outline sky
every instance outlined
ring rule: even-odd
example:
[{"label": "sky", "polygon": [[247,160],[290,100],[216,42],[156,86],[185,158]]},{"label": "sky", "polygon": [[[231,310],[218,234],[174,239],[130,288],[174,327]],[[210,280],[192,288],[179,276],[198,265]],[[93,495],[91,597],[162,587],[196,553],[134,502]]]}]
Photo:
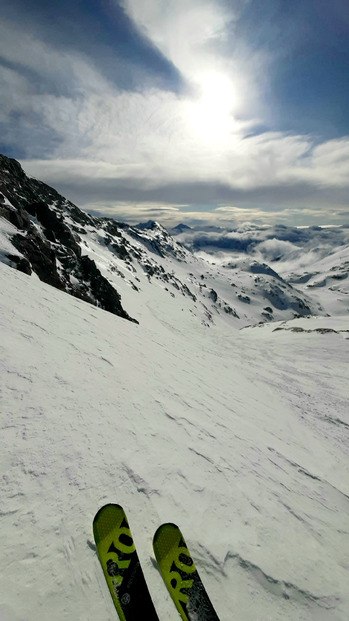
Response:
[{"label": "sky", "polygon": [[0,153],[18,159],[27,173],[48,183],[79,206],[93,213],[133,222],[155,219],[166,225],[204,223],[226,226],[247,222],[294,225],[348,224],[349,212],[349,0],[63,0],[51,3],[44,0],[2,0],[0,31]]}]

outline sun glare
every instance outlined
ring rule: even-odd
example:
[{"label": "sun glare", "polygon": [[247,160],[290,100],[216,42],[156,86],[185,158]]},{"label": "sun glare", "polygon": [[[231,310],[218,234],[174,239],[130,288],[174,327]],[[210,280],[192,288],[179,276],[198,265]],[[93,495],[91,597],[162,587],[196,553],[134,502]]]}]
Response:
[{"label": "sun glare", "polygon": [[190,103],[189,108],[189,121],[191,128],[197,136],[206,142],[214,143],[223,141],[228,138],[234,127],[233,109],[236,101],[236,96],[233,85],[230,79],[223,74],[215,73],[203,74],[199,82],[200,86],[200,95],[198,99]]}]

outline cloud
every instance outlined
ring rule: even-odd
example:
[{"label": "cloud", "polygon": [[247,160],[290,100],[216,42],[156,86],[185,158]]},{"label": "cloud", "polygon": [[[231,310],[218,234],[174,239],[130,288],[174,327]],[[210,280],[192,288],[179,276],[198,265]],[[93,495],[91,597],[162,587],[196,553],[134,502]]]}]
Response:
[{"label": "cloud", "polygon": [[[82,3],[62,0],[58,3],[51,3],[44,0],[33,0],[29,3],[24,0],[4,0],[2,4],[2,18],[7,27],[12,24],[11,33],[15,34],[15,26],[19,34],[30,34],[33,41],[39,41],[55,50],[58,56],[67,53],[84,57],[88,64],[119,88],[126,89],[142,88],[145,84],[154,83],[160,88],[175,90],[181,87],[180,75],[173,65],[150,40],[142,35],[118,1],[97,3],[93,0],[86,0]],[[9,48],[22,48],[21,35],[12,40]],[[6,55],[8,46],[2,45]],[[25,59],[30,61],[30,56]]]},{"label": "cloud", "polygon": [[224,263],[242,261],[244,253],[260,262],[265,262],[281,274],[305,269],[309,266],[313,267],[315,262],[347,246],[349,241],[348,229],[338,227],[328,228],[314,227],[262,226],[252,224],[239,226],[236,222],[234,229],[222,228],[204,228],[196,227],[179,234],[177,239],[196,252],[212,261]]},{"label": "cloud", "polygon": [[[136,0],[124,0],[124,6],[133,20],[165,55],[185,74],[189,76],[196,72],[203,54],[212,41],[225,34],[227,20],[232,16],[231,12],[223,9],[223,5],[218,0],[193,0],[189,3],[184,0],[143,0],[141,4]],[[212,56],[208,54],[209,60],[212,64]]]},{"label": "cloud", "polygon": [[262,85],[261,75],[265,74],[270,59],[267,53],[261,49],[256,49],[239,36],[239,18],[243,8],[246,4],[246,0],[232,0],[228,3],[221,0],[193,0],[189,3],[185,0],[145,0],[140,3],[136,0],[124,0],[124,7],[137,25],[146,35],[178,69],[187,82],[193,96],[198,95],[204,90],[211,87],[210,76],[216,78],[213,88],[217,86],[217,76],[222,77],[231,84],[233,95],[231,105],[231,110],[237,118],[245,118],[257,117],[267,109],[260,98]]},{"label": "cloud", "polygon": [[[303,224],[312,219],[338,222],[348,208],[349,136],[320,142],[308,134],[293,134],[256,127],[265,111],[260,75],[267,75],[270,58],[239,35],[240,18],[246,3],[205,0],[163,0],[123,0],[127,40],[124,47],[103,47],[98,33],[89,54],[85,43],[67,44],[68,34],[39,38],[42,29],[29,25],[26,30],[7,19],[0,28],[3,51],[0,125],[4,149],[19,150],[24,168],[31,174],[42,179],[82,206],[106,213],[124,214],[129,204],[130,220],[142,214],[154,214],[164,219],[211,220],[293,220],[298,217]],[[127,50],[133,36],[135,51],[148,50],[148,78],[135,85],[145,63],[135,53],[128,59]],[[100,69],[107,56],[114,59],[114,76]],[[155,77],[167,72],[167,87]],[[98,22],[107,33],[107,25],[98,13]],[[115,1],[114,10],[120,14],[120,3]],[[91,29],[92,13],[87,24]],[[126,89],[125,72],[129,74]]]}]

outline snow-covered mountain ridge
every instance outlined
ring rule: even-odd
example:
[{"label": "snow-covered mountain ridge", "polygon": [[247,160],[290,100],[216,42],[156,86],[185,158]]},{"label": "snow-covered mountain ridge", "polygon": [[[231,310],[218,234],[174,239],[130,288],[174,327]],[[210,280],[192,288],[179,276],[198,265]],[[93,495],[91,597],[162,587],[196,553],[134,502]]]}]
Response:
[{"label": "snow-covered mountain ridge", "polygon": [[[161,297],[167,307],[167,297],[178,298],[174,303],[177,312],[189,312],[201,322],[209,326],[222,319],[236,328],[262,321],[287,319],[299,315],[322,314],[321,303],[293,286],[265,263],[249,257],[218,268],[189,251],[159,223],[150,222],[133,227],[108,218],[97,218],[85,213],[44,183],[27,177],[16,161],[0,155],[0,214],[16,228],[10,231],[4,220],[1,228],[3,244],[2,260],[26,273],[36,273],[41,280],[123,317],[137,321],[141,319],[142,293],[147,288],[147,295],[157,298],[159,287],[167,295]],[[127,298],[127,305],[122,301]]]},{"label": "snow-covered mountain ridge", "polygon": [[181,228],[174,230],[177,239],[183,243],[198,256],[202,256],[211,262],[224,266],[232,262],[242,261],[244,257],[255,260],[259,263],[265,263],[287,282],[321,305],[322,310],[328,315],[347,314],[349,310],[349,226],[333,227],[288,227],[283,225],[263,226],[244,224],[233,230],[227,230],[216,227],[207,227],[209,230]]}]

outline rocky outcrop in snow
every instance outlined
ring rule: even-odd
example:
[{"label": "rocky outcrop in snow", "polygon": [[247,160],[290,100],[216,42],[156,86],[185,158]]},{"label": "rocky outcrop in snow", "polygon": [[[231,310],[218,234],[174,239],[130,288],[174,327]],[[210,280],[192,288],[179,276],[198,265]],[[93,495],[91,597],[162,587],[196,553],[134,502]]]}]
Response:
[{"label": "rocky outcrop in snow", "polygon": [[[80,233],[84,232],[83,225],[94,225],[93,218],[84,213],[60,195],[52,188],[41,182],[27,177],[18,162],[0,155],[0,214],[15,226],[18,231],[11,238],[11,242],[19,254],[8,254],[7,257],[11,265],[27,274],[35,273],[43,281],[83,300],[98,306],[123,318],[134,321],[122,307],[120,296],[116,290],[101,273],[93,260],[86,256],[82,256]],[[70,227],[65,221],[68,215],[70,222]]]}]

